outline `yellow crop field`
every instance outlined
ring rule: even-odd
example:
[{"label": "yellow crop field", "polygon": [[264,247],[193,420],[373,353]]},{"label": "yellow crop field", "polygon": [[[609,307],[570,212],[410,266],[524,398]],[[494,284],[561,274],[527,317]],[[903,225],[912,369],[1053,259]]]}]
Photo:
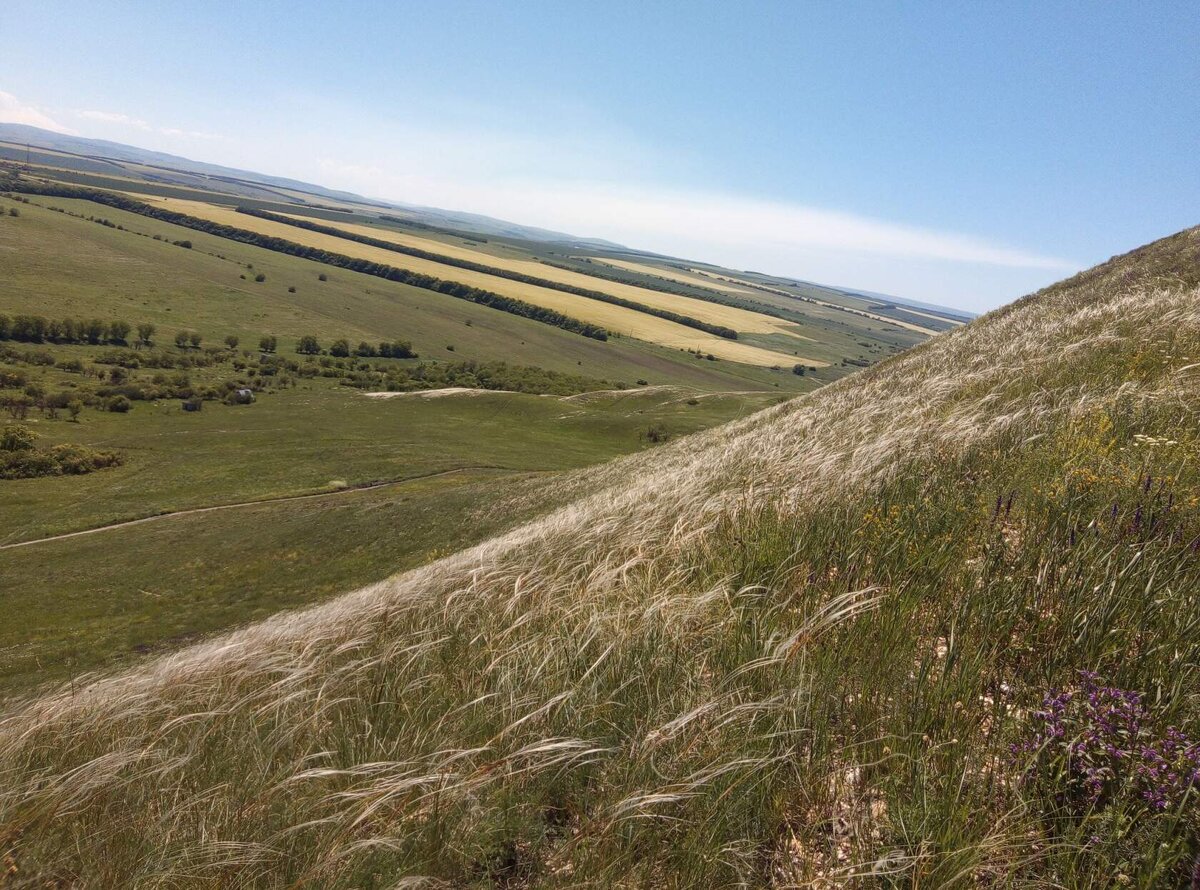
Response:
[{"label": "yellow crop field", "polygon": [[[744,333],[788,333],[789,322],[760,313],[599,278],[580,272],[558,268],[535,260],[501,256],[471,248],[373,226],[333,221],[325,224],[353,233],[494,267],[568,285],[597,291],[653,307],[686,315],[713,324],[721,325]],[[309,219],[296,215],[290,215],[298,219]]]},{"label": "yellow crop field", "polygon": [[237,212],[234,208],[190,200],[136,195],[138,199],[179,212],[317,248],[463,283],[558,311],[575,318],[600,325],[612,332],[673,348],[700,350],[726,360],[767,367],[778,365],[788,367],[797,362],[819,367],[829,364],[809,357],[786,354],[726,339],[638,311],[559,291],[404,255],[341,238],[310,231]]},{"label": "yellow crop field", "polygon": [[[935,336],[939,331],[912,323],[888,317],[863,309],[846,306],[812,297],[803,297],[806,302],[880,321],[891,325],[921,333],[927,336]],[[756,288],[784,296],[796,296],[785,291],[745,282],[750,287]],[[917,312],[901,306],[906,312],[946,321],[938,316],[931,316],[925,313]]]},{"label": "yellow crop field", "polygon": [[671,268],[665,268],[649,264],[606,257],[601,262],[609,265],[642,274],[653,275],[693,286],[698,286],[740,295],[752,295],[751,290],[726,283],[704,273],[697,271],[690,273]]}]

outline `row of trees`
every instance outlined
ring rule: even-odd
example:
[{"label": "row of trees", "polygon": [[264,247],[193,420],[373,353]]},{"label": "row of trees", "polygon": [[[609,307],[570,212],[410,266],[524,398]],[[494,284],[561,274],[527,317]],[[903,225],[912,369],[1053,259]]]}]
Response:
[{"label": "row of trees", "polygon": [[[349,357],[353,355],[366,358],[380,357],[385,358],[412,358],[417,356],[410,341],[384,341],[375,346],[365,341],[352,348],[348,340],[343,338],[334,341],[329,348],[329,355],[337,357]],[[296,352],[303,355],[317,355],[322,353],[322,348],[317,338],[312,335],[304,335],[297,341]]]},{"label": "row of trees", "polygon": [[609,335],[604,328],[531,303],[460,283],[319,249],[284,239],[194,217],[141,202],[120,194],[43,182],[21,182],[20,189],[25,192],[55,197],[87,200],[236,241],[433,291],[550,325],[597,340],[607,340]]},{"label": "row of trees", "polygon": [[[83,319],[79,318],[50,319],[35,315],[17,315],[11,318],[0,313],[0,341],[8,340],[31,343],[79,344],[125,346],[131,345],[131,336],[135,326],[124,320]],[[136,325],[136,339],[132,339],[132,345],[139,348],[153,346],[156,327],[153,323],[144,322]],[[174,336],[174,344],[180,348],[200,348],[203,338],[200,333],[192,330],[178,330]],[[231,335],[223,340],[228,349],[237,349],[239,337]]]},{"label": "row of trees", "polygon": [[[128,346],[134,326],[123,320],[106,321],[99,319],[48,319],[42,316],[20,315],[12,317],[0,314],[0,341],[8,340],[31,343],[78,344]],[[416,356],[409,341],[381,342],[376,346],[364,341],[352,348],[345,338],[332,342],[329,351],[331,355],[346,357],[353,355],[364,357],[409,358]],[[200,349],[204,336],[195,330],[181,329],[174,334],[174,345],[181,349]],[[136,325],[137,335],[131,344],[137,347],[153,347],[156,328],[151,322]],[[296,350],[299,354],[316,355],[323,351],[316,336],[306,335],[300,338]],[[259,338],[259,352],[273,354],[278,350],[278,338],[272,334]],[[236,351],[241,341],[236,335],[228,335],[222,340],[226,348]]]},{"label": "row of trees", "polygon": [[[11,318],[0,313],[0,340],[36,343],[48,342],[73,344],[84,343],[95,345],[127,345],[134,326],[123,320],[84,319],[78,318],[50,319],[37,315],[16,315]],[[150,343],[155,330],[154,324],[145,323],[137,325],[137,343],[146,345]]]}]

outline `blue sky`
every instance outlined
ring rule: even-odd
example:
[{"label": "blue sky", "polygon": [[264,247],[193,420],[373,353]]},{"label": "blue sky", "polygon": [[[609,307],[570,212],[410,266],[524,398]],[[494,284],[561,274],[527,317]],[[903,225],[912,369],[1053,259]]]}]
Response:
[{"label": "blue sky", "polygon": [[1200,222],[1200,12],[1194,3],[581,3],[272,3],[72,2],[5,0],[0,68],[0,116],[403,201],[474,211],[698,259],[924,299],[975,310],[987,309],[1134,246]]}]

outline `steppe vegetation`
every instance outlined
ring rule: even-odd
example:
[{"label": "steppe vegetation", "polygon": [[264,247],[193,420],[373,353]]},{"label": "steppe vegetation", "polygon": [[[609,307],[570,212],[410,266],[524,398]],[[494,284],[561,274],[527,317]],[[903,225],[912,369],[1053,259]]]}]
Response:
[{"label": "steppe vegetation", "polygon": [[277,617],[116,676],[83,681],[12,708],[0,724],[0,816],[10,874],[29,885],[319,887],[472,886],[1188,886],[1197,860],[1200,622],[1200,425],[1200,230],[1190,230],[1085,273],[871,369],[749,418],[557,480],[555,496],[576,502],[474,547],[311,610]]}]

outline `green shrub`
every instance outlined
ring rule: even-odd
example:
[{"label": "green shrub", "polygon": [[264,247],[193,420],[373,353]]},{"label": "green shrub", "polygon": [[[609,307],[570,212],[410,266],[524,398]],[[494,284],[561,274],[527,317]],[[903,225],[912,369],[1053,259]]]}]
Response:
[{"label": "green shrub", "polygon": [[27,426],[16,424],[5,426],[0,433],[0,451],[11,452],[23,452],[33,448],[37,438],[37,434]]}]

